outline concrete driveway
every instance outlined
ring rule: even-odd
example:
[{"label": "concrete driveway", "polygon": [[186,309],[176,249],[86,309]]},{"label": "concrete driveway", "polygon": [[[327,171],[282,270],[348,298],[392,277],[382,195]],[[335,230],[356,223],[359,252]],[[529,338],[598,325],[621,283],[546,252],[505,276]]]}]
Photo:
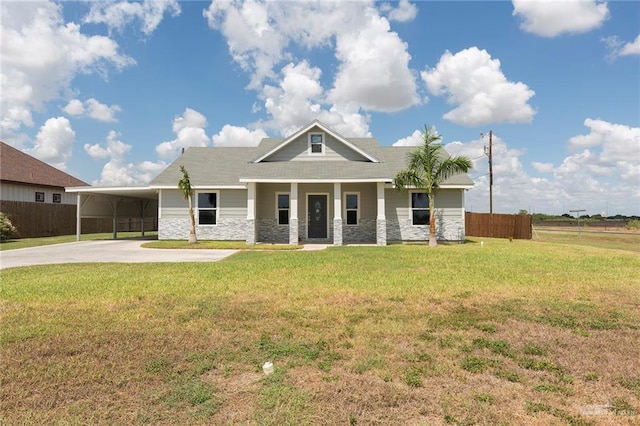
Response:
[{"label": "concrete driveway", "polygon": [[102,240],[100,241],[85,241],[28,248],[2,251],[0,253],[0,269],[15,267],[51,264],[74,263],[108,263],[112,262],[121,263],[171,262],[212,262],[220,260],[234,254],[238,250],[184,249],[158,249],[142,248],[141,245],[146,241],[138,240]]}]

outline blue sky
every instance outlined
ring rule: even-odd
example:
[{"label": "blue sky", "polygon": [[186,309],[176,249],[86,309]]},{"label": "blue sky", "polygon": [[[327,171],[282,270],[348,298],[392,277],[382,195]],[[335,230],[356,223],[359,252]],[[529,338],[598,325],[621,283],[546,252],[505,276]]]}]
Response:
[{"label": "blue sky", "polygon": [[247,1],[179,2],[170,0],[137,2],[0,2],[2,95],[0,125],[1,139],[90,183],[103,186],[145,185],[188,146],[244,146],[257,144],[262,137],[284,137],[317,118],[345,136],[375,136],[382,145],[419,143],[421,130],[426,123],[436,127],[450,153],[468,155],[474,162],[474,188],[467,193],[467,210],[485,212],[489,211],[488,162],[483,152],[489,130],[493,130],[494,212],[514,213],[522,209],[559,215],[573,209],[586,209],[588,214],[640,214],[640,2],[571,0],[377,2]]}]

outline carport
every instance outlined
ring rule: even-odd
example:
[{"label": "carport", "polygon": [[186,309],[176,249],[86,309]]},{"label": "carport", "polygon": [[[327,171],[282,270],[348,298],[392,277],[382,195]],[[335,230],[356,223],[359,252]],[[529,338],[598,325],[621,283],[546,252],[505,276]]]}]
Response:
[{"label": "carport", "polygon": [[65,192],[77,193],[76,230],[76,237],[79,242],[82,231],[82,218],[112,218],[113,228],[113,238],[117,239],[117,232],[118,218],[140,218],[141,226],[140,232],[143,237],[145,219],[152,218],[158,219],[158,190],[147,187],[66,187]]}]

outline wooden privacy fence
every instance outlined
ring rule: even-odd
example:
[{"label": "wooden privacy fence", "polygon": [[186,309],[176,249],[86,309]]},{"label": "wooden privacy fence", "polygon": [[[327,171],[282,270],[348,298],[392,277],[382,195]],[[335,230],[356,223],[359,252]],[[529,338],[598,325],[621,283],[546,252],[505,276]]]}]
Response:
[{"label": "wooden privacy fence", "polygon": [[[76,233],[76,206],[67,204],[36,203],[30,202],[8,201],[2,200],[0,204],[0,211],[6,214],[17,229],[20,238],[27,238],[66,235],[72,235]],[[113,229],[113,218],[82,218],[82,234],[101,233],[111,233]],[[141,217],[123,217],[117,219],[117,232],[137,232],[141,230]],[[145,231],[157,230],[157,217],[147,217],[144,221]]]},{"label": "wooden privacy fence", "polygon": [[503,214],[475,213],[467,212],[465,215],[465,232],[466,236],[503,238],[526,239],[532,239],[532,216],[523,214],[513,215]]}]

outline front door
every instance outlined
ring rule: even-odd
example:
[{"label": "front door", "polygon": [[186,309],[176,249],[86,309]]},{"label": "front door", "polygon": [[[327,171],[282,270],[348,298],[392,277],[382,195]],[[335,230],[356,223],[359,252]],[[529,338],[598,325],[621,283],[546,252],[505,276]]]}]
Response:
[{"label": "front door", "polygon": [[327,239],[327,195],[308,195],[308,238],[312,239],[316,238],[319,239]]}]

